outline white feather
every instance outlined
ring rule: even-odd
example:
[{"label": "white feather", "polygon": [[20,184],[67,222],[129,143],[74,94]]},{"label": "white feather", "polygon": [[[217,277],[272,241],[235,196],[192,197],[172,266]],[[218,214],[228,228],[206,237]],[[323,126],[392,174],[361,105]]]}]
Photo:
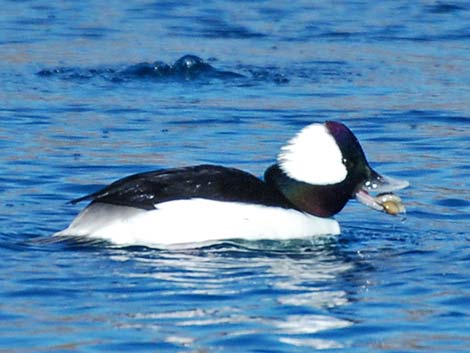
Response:
[{"label": "white feather", "polygon": [[217,201],[204,199],[191,199],[165,202],[157,205],[157,209],[147,211],[125,206],[117,206],[100,203],[93,204],[84,209],[71,224],[68,228],[55,234],[61,236],[84,236],[108,240],[116,244],[165,245],[240,238],[252,240],[263,239],[284,239],[323,235],[335,235],[340,233],[339,225],[336,220],[312,216],[295,210],[249,204]]},{"label": "white feather", "polygon": [[313,124],[304,128],[283,147],[278,157],[278,161],[281,168],[288,176],[296,180],[316,185],[323,185],[334,184],[343,181],[347,175],[347,171],[346,167],[343,163],[343,156],[334,138],[328,131],[325,125],[321,124]]}]

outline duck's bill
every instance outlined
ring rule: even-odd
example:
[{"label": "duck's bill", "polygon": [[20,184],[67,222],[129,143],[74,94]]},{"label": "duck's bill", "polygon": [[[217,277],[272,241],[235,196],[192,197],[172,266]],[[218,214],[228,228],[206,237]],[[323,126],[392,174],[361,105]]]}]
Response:
[{"label": "duck's bill", "polygon": [[[371,173],[371,177],[365,182],[361,186],[355,194],[356,199],[363,204],[373,209],[394,215],[401,213],[405,213],[406,209],[401,199],[397,195],[393,194],[393,191],[401,190],[409,186],[409,182],[381,175],[372,170]],[[376,194],[375,196],[370,193]]]}]

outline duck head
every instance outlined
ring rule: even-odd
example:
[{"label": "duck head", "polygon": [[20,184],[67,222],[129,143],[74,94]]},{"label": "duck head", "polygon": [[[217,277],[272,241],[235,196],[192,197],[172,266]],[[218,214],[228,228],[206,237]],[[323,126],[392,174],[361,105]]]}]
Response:
[{"label": "duck head", "polygon": [[339,212],[349,200],[355,198],[363,204],[376,210],[387,212],[384,205],[377,201],[376,197],[372,196],[371,192],[379,194],[388,193],[407,187],[410,183],[381,175],[371,168],[359,142],[350,129],[340,122],[328,121],[323,124],[312,124],[304,128],[283,146],[278,156],[277,163],[268,168],[265,174],[265,181],[270,185],[280,191],[294,206],[303,211],[319,217],[329,217]]}]

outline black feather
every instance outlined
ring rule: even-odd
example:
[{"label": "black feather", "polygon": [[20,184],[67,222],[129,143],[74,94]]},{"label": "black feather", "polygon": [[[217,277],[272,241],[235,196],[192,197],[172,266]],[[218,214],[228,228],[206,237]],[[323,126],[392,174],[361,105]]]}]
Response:
[{"label": "black feather", "polygon": [[132,175],[116,181],[96,192],[71,201],[73,204],[86,200],[133,207],[149,210],[156,208],[158,204],[166,201],[199,198],[222,201],[249,203],[287,208],[295,208],[281,193],[258,178],[246,172],[237,169],[211,165],[199,165],[188,167],[153,171]]}]

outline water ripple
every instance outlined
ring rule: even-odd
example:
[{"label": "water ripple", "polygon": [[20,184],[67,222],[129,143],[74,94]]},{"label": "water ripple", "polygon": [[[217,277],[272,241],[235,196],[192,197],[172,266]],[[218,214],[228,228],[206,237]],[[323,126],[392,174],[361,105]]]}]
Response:
[{"label": "water ripple", "polygon": [[[288,3],[263,1],[107,1],[69,2],[35,1],[3,1],[0,19],[1,68],[0,113],[0,221],[3,227],[0,236],[0,352],[220,352],[302,353],[327,350],[346,352],[470,352],[469,327],[470,195],[469,134],[469,4],[456,1],[300,1]],[[284,142],[306,124],[332,119],[344,121],[357,135],[374,169],[410,181],[411,187],[400,193],[408,209],[406,220],[371,212],[352,200],[337,217],[343,229],[339,237],[317,240],[248,242],[240,241],[193,244],[188,249],[136,247],[121,248],[96,240],[50,238],[50,234],[66,226],[80,209],[65,202],[128,174],[154,169],[209,162],[241,168],[261,176]]]},{"label": "water ripple", "polygon": [[44,77],[57,77],[67,80],[84,80],[97,77],[116,82],[125,81],[135,79],[149,79],[157,81],[178,81],[201,80],[219,79],[224,80],[243,78],[244,76],[236,72],[218,70],[202,59],[193,55],[185,55],[171,65],[158,61],[151,63],[144,62],[128,66],[122,69],[108,68],[97,68],[85,69],[69,67],[60,67],[40,70],[37,75]]}]

